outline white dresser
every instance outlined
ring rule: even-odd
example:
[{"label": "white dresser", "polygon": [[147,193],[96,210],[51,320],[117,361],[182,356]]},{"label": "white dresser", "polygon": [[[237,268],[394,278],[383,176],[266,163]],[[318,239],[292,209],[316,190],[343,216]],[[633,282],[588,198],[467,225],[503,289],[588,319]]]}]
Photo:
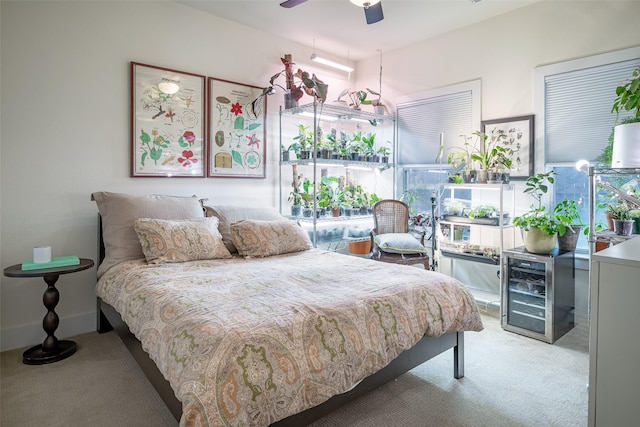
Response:
[{"label": "white dresser", "polygon": [[610,427],[640,425],[640,395],[640,238],[637,237],[592,255],[590,277],[590,344],[589,389],[589,427]]}]

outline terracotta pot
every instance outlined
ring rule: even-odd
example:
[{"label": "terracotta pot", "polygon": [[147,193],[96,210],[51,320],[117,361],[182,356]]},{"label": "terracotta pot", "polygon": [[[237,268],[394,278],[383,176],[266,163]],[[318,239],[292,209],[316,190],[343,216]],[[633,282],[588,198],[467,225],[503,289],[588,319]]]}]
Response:
[{"label": "terracotta pot", "polygon": [[607,249],[610,245],[610,241],[608,238],[598,237],[597,239],[596,237],[595,248],[595,252],[598,252],[602,250]]},{"label": "terracotta pot", "polygon": [[608,230],[610,231],[614,231],[614,219],[611,213],[605,213],[605,217],[607,221]]},{"label": "terracotta pot", "polygon": [[349,252],[352,254],[358,254],[362,255],[367,254],[370,252],[370,248],[371,244],[370,240],[364,240],[366,241],[350,242],[349,245]]}]

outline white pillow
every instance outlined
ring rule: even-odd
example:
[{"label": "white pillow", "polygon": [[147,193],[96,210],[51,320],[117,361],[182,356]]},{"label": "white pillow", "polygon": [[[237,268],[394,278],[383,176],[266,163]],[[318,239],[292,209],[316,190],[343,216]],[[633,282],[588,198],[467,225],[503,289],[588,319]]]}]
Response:
[{"label": "white pillow", "polygon": [[105,248],[105,257],[99,266],[97,272],[98,278],[114,265],[122,261],[145,258],[141,246],[134,228],[134,222],[139,218],[174,219],[192,219],[204,217],[203,209],[197,197],[179,197],[160,195],[153,195],[137,196],[119,193],[103,192],[93,192],[91,197],[96,203],[102,219],[102,229]]},{"label": "white pillow", "polygon": [[410,234],[406,233],[386,233],[382,234],[374,235],[374,241],[381,251],[389,253],[406,254],[415,254],[422,253],[426,254],[428,251],[417,239]]}]

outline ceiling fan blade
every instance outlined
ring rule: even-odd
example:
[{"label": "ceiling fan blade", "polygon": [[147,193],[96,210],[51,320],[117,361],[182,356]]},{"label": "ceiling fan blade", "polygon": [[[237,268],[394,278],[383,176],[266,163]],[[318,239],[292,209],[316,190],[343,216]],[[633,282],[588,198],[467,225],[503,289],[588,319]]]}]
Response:
[{"label": "ceiling fan blade", "polygon": [[281,3],[280,2],[280,6],[287,8],[291,8],[296,6],[307,1],[308,0],[287,0]]},{"label": "ceiling fan blade", "polygon": [[382,4],[383,3],[379,2],[375,4],[364,8],[365,15],[367,24],[372,24],[381,21],[384,17],[382,9]]}]

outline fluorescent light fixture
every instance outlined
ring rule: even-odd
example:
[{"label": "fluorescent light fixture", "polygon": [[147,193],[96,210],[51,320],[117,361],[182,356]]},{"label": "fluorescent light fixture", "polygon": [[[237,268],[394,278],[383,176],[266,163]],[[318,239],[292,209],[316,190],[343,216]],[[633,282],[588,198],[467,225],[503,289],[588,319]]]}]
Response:
[{"label": "fluorescent light fixture", "polygon": [[[318,119],[330,121],[335,121],[339,119],[337,117],[319,114],[317,116]],[[314,113],[305,111],[300,113],[301,116],[312,117],[314,117]]]},{"label": "fluorescent light fixture", "polygon": [[339,163],[332,164],[322,163],[318,163],[315,165],[322,167],[344,167],[344,165]]},{"label": "fluorescent light fixture", "polygon": [[328,66],[348,72],[351,72],[355,70],[351,67],[346,66],[338,63],[318,56],[314,53],[313,52],[310,58],[310,59],[314,61]]},{"label": "fluorescent light fixture", "polygon": [[355,5],[362,7],[369,7],[376,4],[380,2],[382,0],[351,0],[349,1]]}]

